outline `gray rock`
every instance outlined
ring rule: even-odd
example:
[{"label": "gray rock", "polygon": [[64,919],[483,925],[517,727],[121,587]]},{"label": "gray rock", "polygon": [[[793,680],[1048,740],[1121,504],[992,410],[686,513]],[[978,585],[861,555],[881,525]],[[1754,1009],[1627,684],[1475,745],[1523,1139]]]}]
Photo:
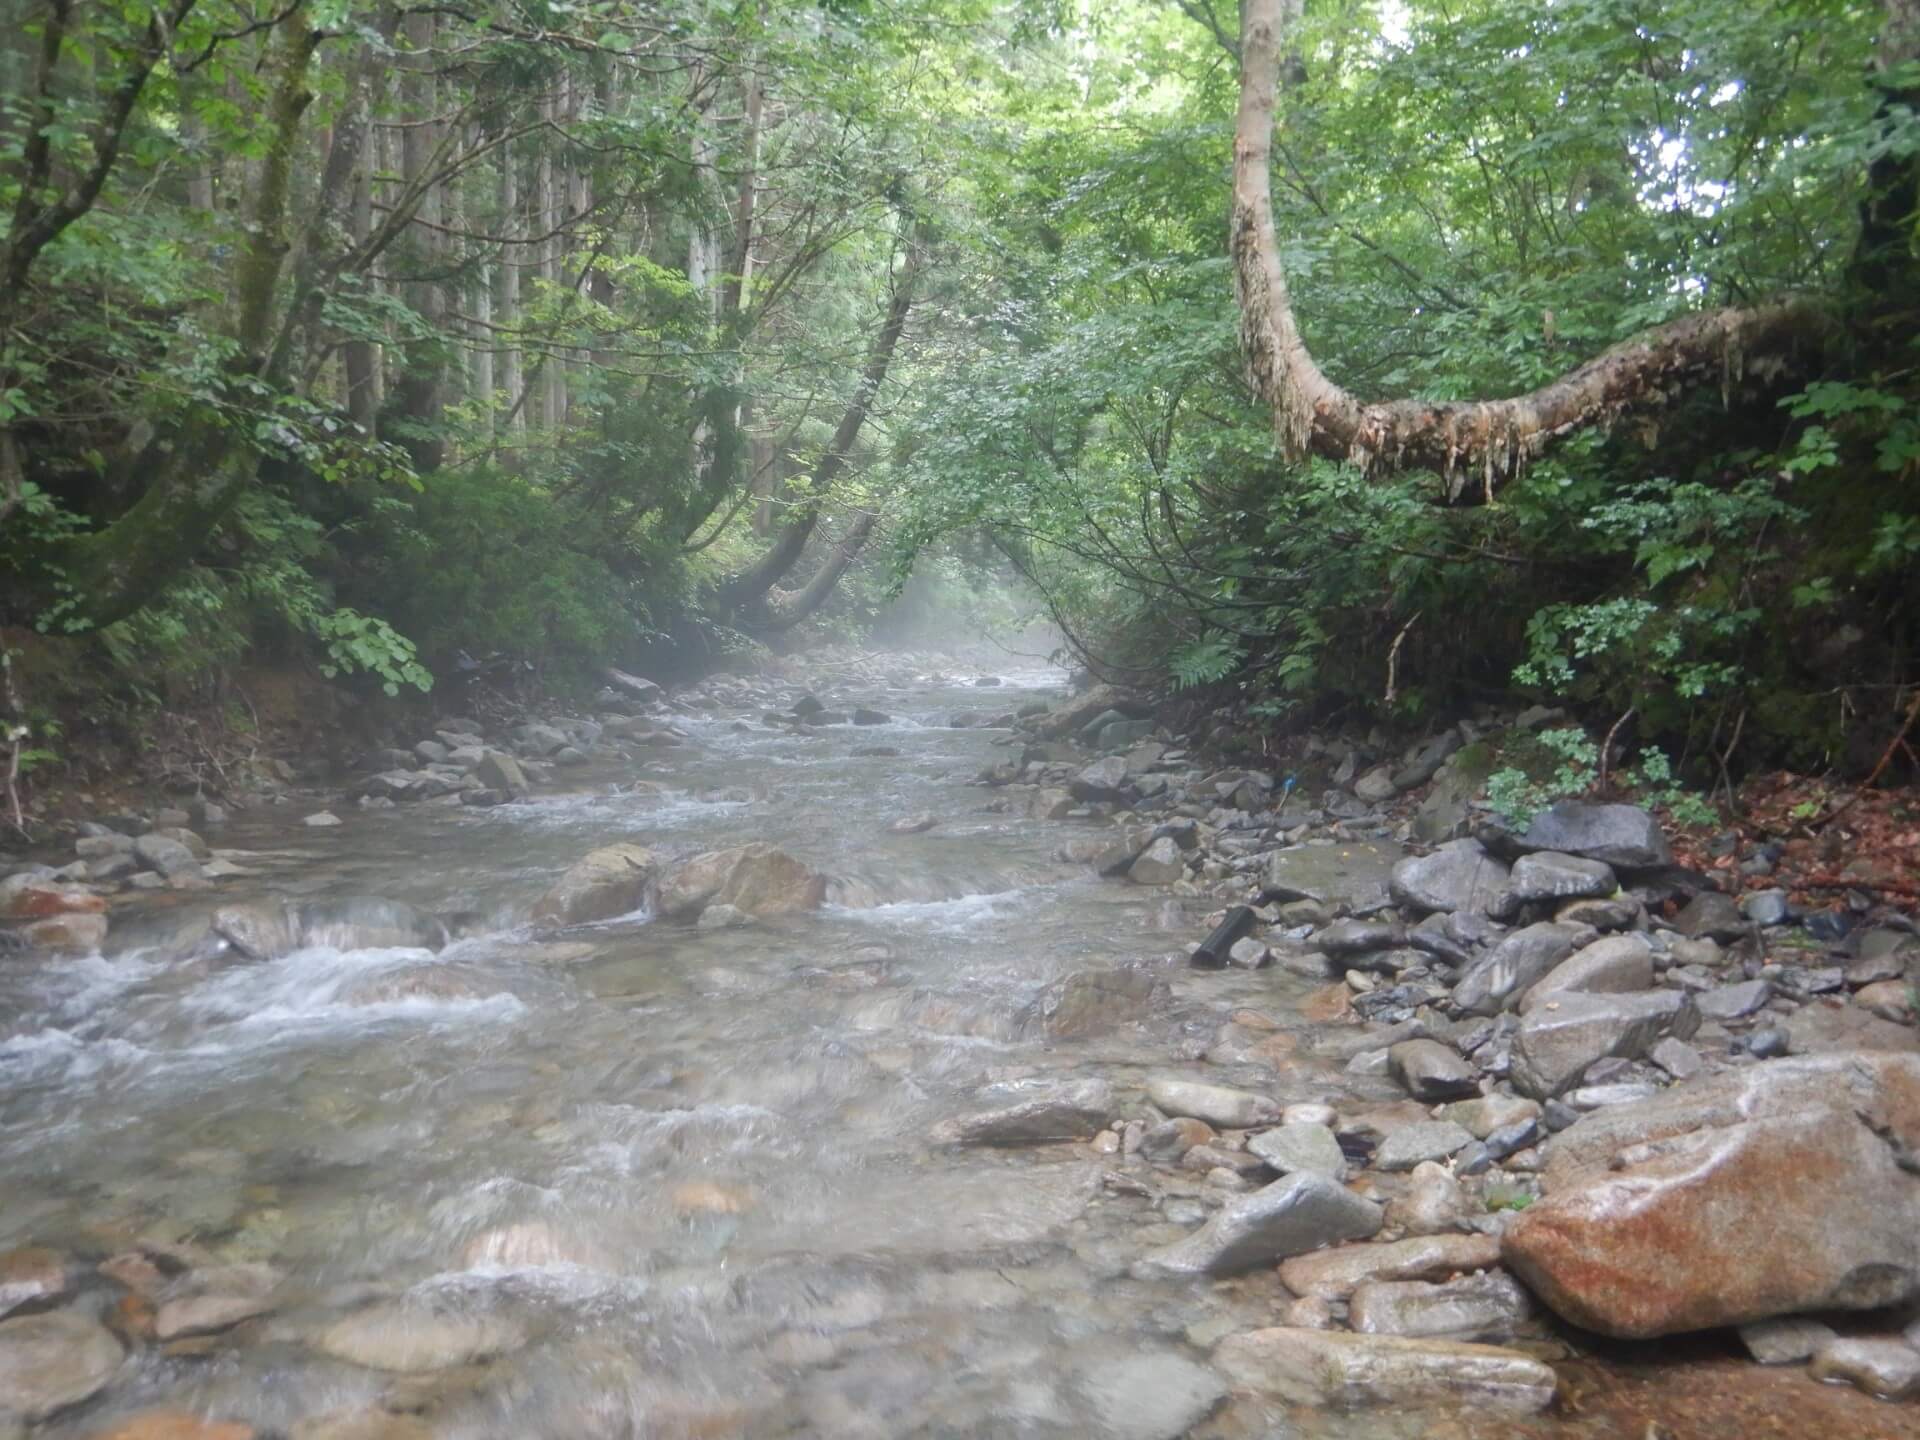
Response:
[{"label": "gray rock", "polygon": [[1423,1038],[1405,1041],[1389,1047],[1389,1070],[1414,1099],[1427,1103],[1454,1100],[1475,1094],[1477,1090],[1476,1073],[1473,1067],[1449,1047],[1435,1040]]},{"label": "gray rock", "polygon": [[1791,917],[1792,912],[1787,893],[1779,888],[1747,893],[1738,904],[1742,915],[1752,923],[1763,927],[1785,924]]},{"label": "gray rock", "polygon": [[1668,1037],[1660,1040],[1648,1050],[1646,1058],[1677,1081],[1684,1081],[1700,1073],[1704,1063],[1699,1051],[1682,1040]]},{"label": "gray rock", "polygon": [[1090,1432],[1115,1440],[1179,1440],[1213,1413],[1228,1398],[1225,1384],[1207,1368],[1167,1350],[1106,1356],[1080,1369],[1073,1386],[1081,1402],[1075,1413],[1086,1418]]},{"label": "gray rock", "polygon": [[872,726],[890,724],[892,717],[884,712],[865,707],[859,707],[852,712],[852,723],[858,726]]},{"label": "gray rock", "polygon": [[1500,902],[1509,881],[1508,866],[1489,854],[1476,840],[1449,841],[1425,857],[1409,857],[1394,865],[1389,888],[1394,901],[1422,911],[1470,911],[1489,914]]},{"label": "gray rock", "polygon": [[1233,1385],[1295,1405],[1338,1410],[1439,1405],[1517,1413],[1534,1413],[1548,1408],[1556,1397],[1557,1381],[1552,1368],[1519,1352],[1465,1343],[1294,1328],[1272,1328],[1228,1336],[1213,1349],[1213,1364]]},{"label": "gray rock", "polygon": [[1764,1009],[1772,995],[1772,986],[1763,978],[1722,986],[1702,992],[1694,997],[1694,1002],[1703,1018],[1722,1022],[1746,1018]]},{"label": "gray rock", "polygon": [[1014,1102],[948,1121],[936,1128],[935,1138],[939,1143],[961,1145],[1026,1145],[1085,1139],[1104,1129],[1112,1117],[1115,1104],[1111,1088],[1105,1081],[1086,1079],[1060,1084],[994,1087],[983,1093],[989,1098],[1016,1094]]},{"label": "gray rock", "polygon": [[1373,1157],[1373,1166],[1384,1171],[1408,1171],[1425,1162],[1444,1160],[1472,1142],[1475,1137],[1463,1127],[1450,1121],[1426,1121],[1402,1126],[1386,1136]]},{"label": "gray rock", "polygon": [[1898,1338],[1836,1337],[1824,1343],[1810,1360],[1809,1375],[1817,1381],[1849,1383],[1861,1390],[1882,1399],[1901,1400],[1920,1393],[1920,1353]]},{"label": "gray rock", "polygon": [[1070,791],[1076,799],[1094,802],[1114,801],[1121,798],[1127,777],[1127,762],[1121,756],[1107,756],[1085,767],[1070,784]]},{"label": "gray rock", "polygon": [[1604,897],[1612,894],[1619,886],[1612,868],[1604,862],[1550,851],[1540,851],[1521,856],[1511,867],[1509,890],[1514,899],[1523,903]]},{"label": "gray rock", "polygon": [[1675,926],[1681,934],[1691,939],[1735,940],[1746,934],[1750,926],[1733,899],[1717,891],[1705,890],[1694,896],[1675,918]]},{"label": "gray rock", "polygon": [[1497,1093],[1447,1105],[1440,1110],[1438,1117],[1462,1125],[1477,1139],[1484,1140],[1496,1132],[1521,1122],[1538,1118],[1542,1112],[1541,1104],[1532,1100]]},{"label": "gray rock", "polygon": [[1148,1100],[1168,1115],[1196,1118],[1222,1129],[1241,1129],[1273,1124],[1281,1119],[1282,1107],[1272,1099],[1251,1092],[1172,1077],[1151,1077],[1145,1087]]},{"label": "gray rock", "polygon": [[515,742],[523,752],[539,758],[544,758],[553,754],[569,744],[569,738],[566,733],[551,725],[539,724],[526,724],[517,728],[514,733]]},{"label": "gray rock", "polygon": [[1740,1339],[1754,1360],[1763,1365],[1797,1364],[1809,1360],[1823,1345],[1837,1337],[1835,1331],[1825,1324],[1802,1317],[1785,1317],[1749,1323],[1738,1327]]},{"label": "gray rock", "polygon": [[1405,930],[1392,922],[1348,918],[1333,922],[1320,930],[1312,937],[1311,947],[1326,955],[1342,958],[1390,948],[1405,943]]},{"label": "gray rock", "polygon": [[1327,1175],[1304,1171],[1289,1175],[1255,1192],[1228,1201],[1197,1233],[1142,1258],[1135,1266],[1141,1274],[1220,1275],[1236,1273],[1343,1241],[1369,1238],[1382,1227],[1382,1214],[1377,1204],[1353,1194]]},{"label": "gray rock", "polygon": [[1672,864],[1671,850],[1657,820],[1645,810],[1624,804],[1603,804],[1565,800],[1536,815],[1516,843],[1522,851],[1551,851],[1603,862],[1618,869],[1643,869]]},{"label": "gray rock", "polygon": [[1019,1024],[1022,1033],[1041,1033],[1056,1039],[1100,1034],[1146,1019],[1166,994],[1166,985],[1145,967],[1128,965],[1104,969],[1093,968],[1072,972],[1049,984],[1021,1014]]},{"label": "gray rock", "polygon": [[1592,934],[1583,927],[1568,926],[1553,922],[1542,922],[1511,933],[1465,972],[1453,992],[1453,1004],[1464,1014],[1494,1015],[1517,1004],[1523,995],[1574,952],[1577,945]]},{"label": "gray rock", "polygon": [[1655,1041],[1669,1034],[1687,1039],[1698,1028],[1699,1014],[1680,992],[1662,990],[1628,995],[1588,995],[1570,991],[1549,999],[1525,1017],[1515,1038],[1512,1080],[1519,1092],[1543,1101],[1568,1091],[1591,1064],[1610,1055],[1631,1059],[1643,1057]]},{"label": "gray rock", "polygon": [[420,741],[413,748],[413,754],[422,761],[429,764],[445,762],[449,755],[449,747],[437,741]]},{"label": "gray rock", "polygon": [[1293,1123],[1261,1132],[1249,1138],[1247,1150],[1281,1175],[1302,1172],[1320,1173],[1336,1180],[1344,1179],[1347,1172],[1346,1160],[1334,1132],[1325,1125]]},{"label": "gray rock", "polygon": [[122,1364],[122,1346],[105,1327],[85,1315],[69,1310],[17,1317],[0,1322],[0,1419],[14,1414],[32,1423],[98,1394]]},{"label": "gray rock", "polygon": [[1604,993],[1630,993],[1651,988],[1654,981],[1653,956],[1650,944],[1640,934],[1607,936],[1579,950],[1553,968],[1525,993],[1518,1008],[1525,1015],[1547,998],[1559,992]]},{"label": "gray rock", "polygon": [[1508,1340],[1533,1317],[1533,1305],[1526,1291],[1509,1275],[1499,1270],[1437,1283],[1414,1281],[1375,1282],[1359,1286],[1352,1294],[1348,1313],[1353,1330],[1361,1333],[1463,1341],[1495,1342]]},{"label": "gray rock", "polygon": [[1372,804],[1378,804],[1392,799],[1398,790],[1393,780],[1391,767],[1383,764],[1368,771],[1354,783],[1353,790],[1359,798]]},{"label": "gray rock", "polygon": [[140,863],[171,880],[178,876],[200,873],[198,859],[190,847],[181,841],[155,832],[141,836],[134,842],[133,853]]},{"label": "gray rock", "polygon": [[486,750],[475,767],[476,776],[487,786],[515,798],[524,798],[530,791],[529,779],[516,758],[496,750]]},{"label": "gray rock", "polygon": [[1154,841],[1134,859],[1127,872],[1127,878],[1133,884],[1145,886],[1171,885],[1185,877],[1185,859],[1176,842],[1171,837],[1163,836]]},{"label": "gray rock", "polygon": [[1285,1259],[1279,1267],[1280,1281],[1296,1295],[1331,1300],[1343,1300],[1362,1284],[1379,1281],[1435,1281],[1492,1267],[1499,1263],[1500,1243],[1496,1235],[1434,1233],[1394,1242],[1347,1245]]}]

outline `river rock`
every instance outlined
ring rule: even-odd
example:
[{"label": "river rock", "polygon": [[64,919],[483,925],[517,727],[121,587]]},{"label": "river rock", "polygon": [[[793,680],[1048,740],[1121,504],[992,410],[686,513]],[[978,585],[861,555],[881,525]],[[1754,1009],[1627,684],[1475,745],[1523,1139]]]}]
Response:
[{"label": "river rock", "polygon": [[1748,932],[1751,926],[1732,897],[1713,890],[1703,890],[1692,898],[1674,919],[1675,928],[1689,939],[1709,939],[1721,942],[1737,940]]},{"label": "river rock", "polygon": [[1763,1365],[1797,1364],[1807,1361],[1826,1343],[1836,1337],[1836,1332],[1826,1324],[1803,1317],[1785,1317],[1777,1319],[1754,1322],[1737,1327],[1740,1339],[1754,1360]]},{"label": "river rock", "polygon": [[1378,1281],[1435,1281],[1496,1266],[1500,1260],[1500,1243],[1497,1237],[1477,1234],[1439,1233],[1390,1243],[1350,1245],[1289,1258],[1280,1263],[1279,1273],[1282,1283],[1297,1295],[1333,1300],[1344,1299],[1362,1284]]},{"label": "river rock", "polygon": [[1772,986],[1766,979],[1752,979],[1703,991],[1694,996],[1694,1003],[1704,1018],[1721,1022],[1747,1018],[1764,1009],[1772,995]]},{"label": "river rock", "polygon": [[1467,1228],[1470,1219],[1480,1208],[1471,1203],[1460,1183],[1446,1166],[1437,1161],[1427,1160],[1415,1165],[1405,1192],[1389,1203],[1386,1215],[1388,1225],[1411,1236],[1436,1235]]},{"label": "river rock", "polygon": [[123,1356],[121,1345],[105,1327],[85,1315],[69,1310],[15,1317],[0,1322],[0,1420],[12,1413],[32,1423],[91,1397],[103,1388],[120,1366]]},{"label": "river rock", "polygon": [[377,1304],[333,1323],[314,1337],[314,1347],[337,1359],[370,1369],[402,1373],[422,1373],[474,1362],[514,1349],[525,1343],[526,1335],[515,1323],[491,1315],[446,1313],[394,1302]]},{"label": "river rock", "polygon": [[1506,1232],[1503,1250],[1508,1264],[1561,1316],[1602,1334],[1638,1339],[1827,1309],[1873,1309],[1920,1297],[1920,1179],[1906,1166],[1920,1141],[1920,1056],[1863,1053],[1779,1060],[1692,1082],[1651,1101],[1602,1111],[1570,1127],[1546,1147],[1545,1198],[1524,1210]]},{"label": "river rock", "polygon": [[1441,1404],[1518,1413],[1535,1413],[1548,1407],[1556,1397],[1557,1381],[1551,1368],[1514,1350],[1455,1342],[1276,1327],[1227,1337],[1213,1349],[1213,1364],[1233,1385],[1298,1405],[1340,1410]]},{"label": "river rock", "polygon": [[1657,819],[1645,810],[1630,805],[1564,800],[1536,815],[1514,844],[1522,852],[1549,851],[1602,862],[1617,869],[1635,870],[1671,865],[1672,852]]},{"label": "river rock", "polygon": [[1248,1151],[1281,1175],[1305,1171],[1323,1174],[1335,1180],[1343,1180],[1347,1172],[1346,1158],[1333,1131],[1324,1124],[1285,1124],[1256,1134],[1247,1142]]},{"label": "river rock", "polygon": [[27,1246],[0,1253],[0,1318],[25,1305],[43,1305],[64,1296],[69,1285],[68,1265],[58,1252],[45,1247]]},{"label": "river rock", "polygon": [[960,1145],[1026,1145],[1085,1139],[1105,1128],[1114,1113],[1112,1088],[1103,1080],[1085,1079],[1061,1084],[991,1087],[988,1096],[998,1091],[1023,1097],[993,1109],[943,1122],[933,1133],[937,1143]]},{"label": "river rock", "polygon": [[630,913],[645,908],[659,872],[659,862],[652,851],[634,844],[620,844],[593,850],[572,866],[535,904],[531,917],[538,923],[552,925],[582,924]]},{"label": "river rock", "polygon": [[388,948],[422,948],[436,951],[444,947],[449,938],[445,925],[435,916],[411,904],[380,896],[344,896],[306,902],[299,906],[293,917],[297,942],[301,945],[323,946],[341,950]]},{"label": "river rock", "polygon": [[1541,851],[1524,855],[1514,862],[1510,872],[1509,889],[1513,900],[1524,903],[1604,897],[1612,894],[1619,886],[1612,868],[1603,862],[1550,851]]},{"label": "river rock", "polygon": [[1421,1038],[1401,1042],[1388,1048],[1389,1070],[1414,1099],[1427,1103],[1459,1099],[1477,1093],[1476,1075],[1473,1067],[1450,1047],[1432,1039]]},{"label": "river rock", "polygon": [[1283,1178],[1259,1190],[1228,1201],[1201,1229],[1180,1241],[1145,1256],[1135,1265],[1140,1274],[1221,1275],[1236,1273],[1342,1241],[1367,1238],[1378,1232],[1383,1222],[1379,1205],[1350,1192],[1329,1176],[1303,1171]]},{"label": "river rock", "polygon": [[277,902],[257,902],[249,904],[221,906],[214,911],[210,924],[212,931],[245,958],[260,961],[276,959],[289,953],[297,946],[296,920],[285,905]]},{"label": "river rock", "polygon": [[1186,1116],[1202,1120],[1220,1129],[1242,1129],[1274,1124],[1281,1120],[1282,1107],[1272,1099],[1246,1091],[1173,1077],[1150,1077],[1145,1087],[1148,1100],[1169,1116]]},{"label": "river rock", "polygon": [[154,1323],[155,1337],[162,1341],[216,1333],[230,1329],[246,1320],[268,1313],[275,1307],[273,1301],[265,1294],[232,1294],[215,1293],[189,1296],[169,1301],[159,1307]]},{"label": "river rock", "polygon": [[475,768],[476,777],[486,786],[514,798],[524,798],[530,791],[531,786],[525,771],[515,757],[497,750],[486,749]]},{"label": "river rock", "polygon": [[1145,886],[1171,885],[1185,877],[1185,857],[1176,842],[1171,836],[1162,836],[1152,841],[1134,860],[1127,871],[1127,878],[1133,884]]},{"label": "river rock", "polygon": [[1346,918],[1325,926],[1312,937],[1312,948],[1331,957],[1344,958],[1392,948],[1406,943],[1405,928],[1387,921]]},{"label": "river rock", "polygon": [[1390,883],[1390,895],[1398,903],[1423,911],[1491,913],[1501,902],[1509,880],[1508,866],[1487,852],[1477,841],[1469,839],[1444,843],[1427,856],[1404,858],[1393,867]]},{"label": "river rock", "polygon": [[555,753],[569,744],[570,740],[566,733],[555,726],[536,723],[520,725],[513,733],[515,743],[522,752],[537,758],[544,758]]},{"label": "river rock", "polygon": [[1082,1403],[1075,1413],[1085,1417],[1089,1432],[1111,1440],[1180,1440],[1210,1415],[1227,1397],[1226,1385],[1210,1370],[1168,1350],[1104,1356],[1080,1368],[1073,1386]]},{"label": "river rock", "polygon": [[253,1440],[257,1433],[252,1426],[240,1421],[213,1421],[183,1410],[161,1409],[145,1411],[121,1420],[105,1430],[89,1433],[88,1440]]},{"label": "river rock", "polygon": [[105,897],[88,889],[54,879],[51,874],[22,873],[0,880],[0,920],[28,921],[72,914],[102,914],[108,909]]},{"label": "river rock", "polygon": [[658,905],[663,917],[682,919],[692,918],[708,903],[726,903],[758,918],[818,909],[825,901],[827,878],[771,844],[756,844],[700,854],[687,861],[660,883]]},{"label": "river rock", "polygon": [[1387,1171],[1407,1171],[1425,1162],[1443,1160],[1467,1146],[1475,1138],[1463,1127],[1448,1120],[1418,1122],[1398,1127],[1386,1136],[1373,1157],[1374,1167]]},{"label": "river rock", "polygon": [[1566,991],[1550,997],[1524,1017],[1514,1040],[1512,1076],[1513,1086],[1523,1094],[1545,1102],[1572,1088],[1589,1065],[1608,1056],[1639,1059],[1663,1036],[1690,1037],[1699,1026],[1699,1014],[1684,994],[1669,989],[1628,995],[1592,995]]},{"label": "river rock", "polygon": [[1601,993],[1630,993],[1651,988],[1654,981],[1653,958],[1650,944],[1639,934],[1606,936],[1581,949],[1558,964],[1524,993],[1518,1007],[1523,1016],[1550,996],[1560,992]]},{"label": "river rock", "polygon": [[436,1440],[439,1432],[417,1416],[397,1414],[380,1408],[360,1411],[343,1411],[305,1418],[295,1423],[288,1432],[289,1440]]},{"label": "river rock", "polygon": [[1076,799],[1093,802],[1117,801],[1121,796],[1127,777],[1128,769],[1126,760],[1119,756],[1107,756],[1087,766],[1074,778],[1069,788]]},{"label": "river rock", "polygon": [[1353,786],[1354,793],[1361,799],[1372,804],[1379,804],[1390,800],[1399,792],[1394,780],[1391,766],[1383,764],[1371,769],[1357,779]]},{"label": "river rock", "polygon": [[1049,984],[1021,1014],[1020,1024],[1023,1031],[1037,1031],[1053,1038],[1071,1038],[1103,1033],[1146,1019],[1166,994],[1165,984],[1145,967],[1126,965],[1109,968],[1077,970]]},{"label": "river rock", "polygon": [[1920,1393],[1920,1353],[1898,1338],[1835,1337],[1825,1342],[1812,1357],[1808,1372],[1813,1379],[1830,1383],[1850,1383],[1858,1389],[1882,1399],[1901,1400]]},{"label": "river rock", "polygon": [[1417,1281],[1370,1282],[1357,1287],[1350,1298],[1349,1317],[1352,1328],[1359,1333],[1482,1342],[1509,1341],[1533,1316],[1531,1297],[1510,1275],[1498,1270],[1436,1283]]},{"label": "river rock", "polygon": [[1453,1004],[1464,1014],[1495,1015],[1516,1005],[1523,995],[1575,951],[1575,947],[1593,933],[1585,927],[1543,921],[1510,934],[1467,970],[1453,990]]}]

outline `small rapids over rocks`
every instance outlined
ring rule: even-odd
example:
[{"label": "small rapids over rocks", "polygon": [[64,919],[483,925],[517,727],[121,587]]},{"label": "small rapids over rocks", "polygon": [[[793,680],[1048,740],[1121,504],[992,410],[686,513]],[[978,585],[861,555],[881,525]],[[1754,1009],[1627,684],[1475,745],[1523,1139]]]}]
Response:
[{"label": "small rapids over rocks", "polygon": [[[1243,817],[1275,799],[1258,775],[1220,779],[1218,826],[1119,805],[1197,783],[1203,772],[1139,713],[1039,669],[952,678],[881,658],[791,681],[723,676],[585,732],[523,726],[518,759],[471,746],[470,770],[396,767],[323,826],[256,810],[223,821],[220,885],[147,886],[115,903],[101,948],[0,952],[0,1436],[322,1440],[814,1436],[1366,1437],[1747,1436],[1755,1413],[1808,1416],[1798,1434],[1903,1435],[1901,1410],[1695,1342],[1687,1365],[1564,1330],[1499,1264],[1511,1210],[1463,1209],[1460,1155],[1532,1151],[1561,1096],[1482,1095],[1461,1030],[1415,1035],[1419,988],[1458,965],[1503,1056],[1527,1030],[1506,1002],[1570,961],[1578,934],[1475,933],[1484,866],[1451,851],[1409,870],[1388,826],[1367,821],[1302,847]],[[1183,952],[1251,882],[1278,908],[1220,969],[1194,969]],[[1582,952],[1565,992],[1650,985],[1649,954]],[[1455,924],[1407,930],[1386,912],[1408,885],[1447,888]],[[1599,869],[1524,872],[1553,902],[1602,903]],[[1898,1106],[1902,1073],[1804,1082]],[[1569,1287],[1556,1230],[1523,1256],[1540,1288]],[[1518,1056],[1544,1075],[1580,1036]],[[1089,772],[1057,788],[1045,767],[1067,759]],[[1644,1038],[1691,1034],[1663,1010]]]}]

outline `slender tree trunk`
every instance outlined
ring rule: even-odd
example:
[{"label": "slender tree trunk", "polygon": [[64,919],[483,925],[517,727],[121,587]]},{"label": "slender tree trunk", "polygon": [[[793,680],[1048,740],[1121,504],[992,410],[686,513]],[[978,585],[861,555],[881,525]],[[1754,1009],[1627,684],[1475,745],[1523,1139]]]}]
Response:
[{"label": "slender tree trunk", "polygon": [[[550,235],[555,225],[554,184],[551,135],[542,135],[536,162],[532,200],[534,232],[546,237],[537,243],[537,273],[541,284],[539,297],[544,308],[556,305],[558,240]],[[537,425],[553,425],[558,423],[555,374],[557,365],[550,342],[547,352],[537,360],[536,391],[538,403],[531,418]],[[542,101],[543,116],[551,122],[557,111],[550,96]]]},{"label": "slender tree trunk", "polygon": [[[433,53],[437,22],[432,12],[412,11],[404,19],[409,68],[404,84],[406,125],[401,136],[401,171],[403,187],[415,187],[431,173],[439,152],[442,130],[436,119],[438,98]],[[446,375],[436,339],[408,348],[397,384],[399,403],[410,423],[401,439],[417,471],[437,469],[444,459],[445,442],[436,433],[446,396]],[[405,286],[407,303],[420,317],[425,330],[436,337],[446,326],[445,287],[431,275],[444,258],[443,210],[440,184],[426,188],[416,207],[407,260],[418,277]]]},{"label": "slender tree trunk", "polygon": [[[380,346],[370,339],[352,339],[343,345],[343,365],[346,377],[346,401],[350,416],[367,434],[375,433],[381,401]],[[361,136],[360,155],[354,177],[351,217],[351,235],[355,246],[364,243],[373,231],[373,177],[379,148],[376,130],[370,128]],[[370,275],[361,282],[370,294],[377,293],[378,281]]]},{"label": "slender tree trunk", "polygon": [[1577,431],[1659,407],[1681,392],[1740,379],[1744,369],[1763,358],[1772,369],[1815,347],[1827,331],[1823,318],[1808,305],[1792,303],[1690,314],[1623,342],[1533,392],[1496,401],[1436,402],[1408,399],[1366,403],[1325,376],[1300,335],[1275,230],[1269,171],[1281,45],[1299,18],[1302,0],[1243,0],[1241,101],[1236,130],[1230,238],[1245,358],[1254,389],[1271,408],[1278,444],[1292,458],[1313,453],[1373,470],[1428,468],[1444,476],[1447,503],[1478,504],[1557,441]]},{"label": "slender tree trunk", "polygon": [[877,523],[877,512],[863,511],[805,585],[797,591],[787,594],[776,592],[771,596],[766,615],[756,623],[756,629],[778,633],[792,628],[818,611],[832,595],[838,584],[868,541]]},{"label": "slender tree trunk", "polygon": [[[502,234],[510,240],[501,248],[498,270],[498,295],[495,314],[499,324],[517,328],[521,324],[520,291],[521,270],[526,258],[525,248],[510,241],[523,233],[517,172],[513,154],[504,146],[501,152],[499,181]],[[527,407],[521,403],[522,379],[522,353],[517,341],[509,338],[500,353],[500,382],[509,413],[508,428],[512,434],[525,433]]]}]

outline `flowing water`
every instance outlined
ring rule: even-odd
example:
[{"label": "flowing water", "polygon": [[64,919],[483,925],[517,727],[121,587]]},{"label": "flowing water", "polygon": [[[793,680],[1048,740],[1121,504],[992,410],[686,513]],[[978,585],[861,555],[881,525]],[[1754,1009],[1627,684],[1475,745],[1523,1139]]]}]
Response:
[{"label": "flowing water", "polygon": [[[389,896],[450,916],[456,938],[444,950],[307,948],[260,964],[194,947],[210,901],[169,896],[121,917],[106,957],[0,965],[0,1248],[34,1242],[97,1259],[134,1246],[276,1273],[273,1312],[215,1340],[139,1352],[93,1408],[33,1433],[84,1436],[119,1411],[171,1403],[281,1431],[304,1417],[383,1406],[418,1414],[421,1434],[448,1437],[1181,1435],[1514,1435],[1499,1417],[1324,1416],[1217,1405],[1204,1350],[1219,1334],[1278,1322],[1271,1274],[1223,1285],[1129,1279],[1126,1266],[1204,1216],[1195,1186],[1132,1194],[1107,1179],[1123,1162],[1083,1147],[948,1151],[928,1136],[987,1087],[1052,1075],[1101,1075],[1124,1087],[1157,1069],[1258,1086],[1284,1099],[1340,1098],[1339,1076],[1286,1058],[1306,984],[1274,974],[1191,973],[1171,954],[1200,921],[1161,929],[1163,898],[1052,860],[1068,828],[990,809],[996,793],[969,784],[1008,732],[947,726],[947,716],[1059,694],[1057,676],[1030,671],[989,692],[941,682],[849,685],[838,698],[887,709],[894,723],[793,735],[722,710],[686,720],[691,742],[632,764],[564,772],[574,790],[490,811],[431,805],[344,815],[339,829],[305,830],[280,811],[239,817],[216,840],[254,853],[218,898]],[[534,897],[591,847],[630,840],[676,855],[765,839],[837,878],[823,912],[716,932],[628,918],[554,935],[525,924]],[[1167,991],[1085,1039],[1048,1040],[1029,1009],[1050,980],[1134,961],[1162,970]],[[1243,1004],[1275,1017],[1280,1034],[1224,1023]],[[890,835],[889,822],[918,811],[940,818],[927,834]],[[408,1376],[410,1355],[475,1361]],[[1625,1434],[1563,1417],[1542,1433]],[[103,1282],[80,1303],[104,1309],[114,1294]]]}]

